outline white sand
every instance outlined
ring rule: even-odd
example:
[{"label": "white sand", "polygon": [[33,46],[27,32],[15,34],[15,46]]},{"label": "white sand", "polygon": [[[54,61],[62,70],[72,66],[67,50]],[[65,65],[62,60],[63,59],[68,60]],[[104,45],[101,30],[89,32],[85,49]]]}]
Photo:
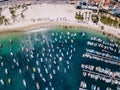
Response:
[{"label": "white sand", "polygon": [[61,5],[53,5],[43,4],[41,5],[32,5],[25,13],[26,19],[30,19],[34,17],[35,19],[40,18],[44,18],[48,17],[46,18],[57,19],[59,17],[66,17],[66,18],[71,20],[75,20],[75,15],[76,11],[75,6],[71,5],[63,5],[65,4]]},{"label": "white sand", "polygon": [[[82,22],[78,23],[76,19],[75,21],[75,15],[77,11],[78,13],[78,10],[74,8],[76,7],[73,5],[67,5],[63,4],[57,5],[47,4],[43,4],[41,5],[32,5],[28,7],[28,11],[27,9],[23,14],[25,15],[25,19],[24,20],[18,16],[17,21],[17,22],[13,23],[13,22],[11,18],[10,19],[11,15],[12,14],[10,14],[8,9],[5,9],[3,15],[4,15],[8,18],[9,18],[11,23],[12,23],[14,24],[5,26],[4,25],[0,26],[0,32],[17,31],[21,31],[34,29],[39,28],[51,27],[62,26],[67,26],[84,27],[90,28],[100,31],[110,34],[111,34],[119,38],[120,38],[120,34],[119,36],[120,30],[112,27],[105,26],[105,29],[103,30],[100,29],[101,23],[100,25],[96,25],[92,23],[87,24],[87,23]],[[17,15],[19,15],[21,11],[21,9],[20,9],[16,11],[17,13]]]}]

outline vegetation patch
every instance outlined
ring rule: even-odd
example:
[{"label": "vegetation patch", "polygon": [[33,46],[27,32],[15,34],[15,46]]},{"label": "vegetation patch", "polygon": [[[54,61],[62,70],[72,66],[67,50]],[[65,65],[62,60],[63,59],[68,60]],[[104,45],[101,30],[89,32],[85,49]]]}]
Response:
[{"label": "vegetation patch", "polygon": [[76,13],[75,19],[81,20],[81,22],[84,18],[80,13],[78,13],[80,14]]},{"label": "vegetation patch", "polygon": [[93,22],[94,23],[98,23],[99,21],[98,15],[92,15],[91,18]]},{"label": "vegetation patch", "polygon": [[113,19],[109,17],[103,16],[100,18],[100,21],[104,24],[111,26],[120,27],[120,23],[117,19]]}]

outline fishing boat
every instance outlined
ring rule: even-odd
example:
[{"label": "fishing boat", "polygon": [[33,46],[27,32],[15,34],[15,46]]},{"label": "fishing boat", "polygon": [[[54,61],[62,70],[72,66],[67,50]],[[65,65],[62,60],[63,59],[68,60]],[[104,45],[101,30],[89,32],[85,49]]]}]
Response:
[{"label": "fishing boat", "polygon": [[9,77],[8,79],[8,83],[10,84],[11,83],[11,79]]},{"label": "fishing boat", "polygon": [[33,72],[36,72],[36,68],[34,67],[32,68]]}]

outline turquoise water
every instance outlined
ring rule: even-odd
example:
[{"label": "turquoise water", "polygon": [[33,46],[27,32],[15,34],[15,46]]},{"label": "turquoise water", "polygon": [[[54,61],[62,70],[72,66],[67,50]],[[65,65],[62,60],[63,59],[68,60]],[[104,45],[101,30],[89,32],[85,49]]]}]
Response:
[{"label": "turquoise water", "polygon": [[[85,77],[82,75],[83,71],[81,67],[81,64],[85,64],[90,65],[99,66],[103,68],[108,68],[112,70],[113,71],[117,71],[119,72],[120,70],[118,65],[110,64],[100,61],[92,60],[88,58],[84,58],[82,57],[85,52],[86,52],[86,48],[91,49],[102,52],[102,49],[98,47],[95,47],[87,45],[87,42],[90,41],[91,37],[94,37],[99,38],[106,42],[111,42],[111,41],[108,36],[103,35],[94,31],[92,31],[83,28],[75,29],[53,28],[55,29],[48,29],[41,31],[42,30],[34,32],[13,33],[5,34],[4,33],[0,35],[0,42],[2,46],[0,48],[0,80],[3,80],[4,84],[0,83],[0,90],[37,90],[36,86],[36,82],[38,84],[40,88],[38,89],[43,90],[79,90],[81,82],[82,81],[86,82],[87,86],[85,90],[98,90],[96,89],[91,89],[92,84],[97,86],[95,87],[100,87],[100,90],[108,90],[105,88],[109,87],[113,90],[117,90],[118,84],[106,83],[104,81],[91,79],[90,77]],[[118,52],[119,49],[118,47],[113,47],[118,51],[114,52],[110,51],[105,53],[110,53],[111,55],[115,55],[119,57],[120,55]],[[26,85],[23,84],[23,80],[25,80],[26,84]],[[7,69],[8,73],[5,72],[5,69]],[[35,78],[31,78],[33,74]],[[84,34],[85,32],[85,36],[81,36]],[[7,81],[11,79],[11,82]],[[114,41],[115,44],[115,40],[112,38]]]}]

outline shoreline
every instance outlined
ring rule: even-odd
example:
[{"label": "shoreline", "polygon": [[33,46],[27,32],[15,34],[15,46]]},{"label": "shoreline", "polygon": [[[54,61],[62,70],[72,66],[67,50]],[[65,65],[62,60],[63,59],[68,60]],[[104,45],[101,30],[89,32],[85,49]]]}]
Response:
[{"label": "shoreline", "polygon": [[31,23],[26,25],[22,25],[18,26],[19,25],[15,26],[13,25],[9,26],[5,26],[1,28],[0,29],[0,34],[3,33],[7,33],[18,32],[22,32],[33,31],[37,29],[46,28],[54,28],[58,27],[65,28],[85,28],[90,29],[91,32],[92,30],[97,32],[100,33],[105,34],[103,35],[111,36],[115,38],[120,39],[120,38],[119,34],[118,36],[116,31],[116,34],[115,32],[113,33],[107,30],[101,30],[101,28],[96,25],[97,26],[92,26],[89,24],[76,23],[70,22],[60,22],[50,21],[48,22],[39,22],[32,24],[34,23]]},{"label": "shoreline", "polygon": [[[107,34],[109,36],[115,37],[120,39],[120,29],[112,27],[113,26],[107,26],[101,23],[97,24],[97,25],[94,23],[90,21],[82,20],[84,21],[79,21],[75,19],[75,15],[79,10],[78,11],[75,7],[75,5],[70,5],[58,4],[52,5],[54,4],[42,4],[40,5],[32,5],[27,8],[28,9],[23,12],[22,11],[25,9],[21,8],[16,10],[16,15],[19,15],[16,17],[16,21],[13,21],[13,20],[9,11],[9,8],[5,8],[3,13],[2,14],[8,18],[10,19],[10,24],[6,25],[8,26],[2,25],[0,27],[0,34],[2,33],[17,32],[21,32],[30,31],[35,29],[44,28],[53,28],[57,27],[70,28],[85,28],[90,29],[91,33],[92,31],[92,30],[105,34]],[[26,17],[22,18],[21,19],[20,13],[22,13]],[[101,26],[105,27],[104,28],[104,30],[101,29]],[[84,14],[86,12],[80,11]],[[50,11],[49,13],[47,12]]]}]

